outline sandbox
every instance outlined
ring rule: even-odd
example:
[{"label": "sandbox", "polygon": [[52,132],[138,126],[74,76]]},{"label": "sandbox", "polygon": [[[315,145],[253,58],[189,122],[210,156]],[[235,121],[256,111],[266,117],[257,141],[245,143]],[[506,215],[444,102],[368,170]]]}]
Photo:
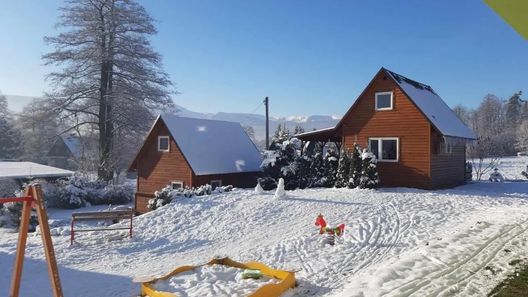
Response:
[{"label": "sandbox", "polygon": [[[152,297],[181,297],[204,296],[240,296],[263,297],[272,297],[279,296],[290,288],[295,287],[295,277],[294,272],[273,269],[261,263],[256,262],[240,263],[227,258],[214,259],[204,265],[194,266],[182,266],[165,276],[147,281],[142,283],[141,288],[141,295]],[[260,270],[263,276],[259,279],[242,279],[241,274],[244,269],[253,269]]]}]

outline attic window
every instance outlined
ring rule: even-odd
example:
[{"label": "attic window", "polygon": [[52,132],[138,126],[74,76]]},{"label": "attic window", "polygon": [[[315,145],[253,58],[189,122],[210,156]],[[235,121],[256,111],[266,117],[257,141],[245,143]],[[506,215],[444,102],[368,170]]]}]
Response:
[{"label": "attic window", "polygon": [[163,152],[168,152],[170,151],[169,142],[169,136],[158,136],[158,151]]},{"label": "attic window", "polygon": [[375,109],[378,110],[392,110],[393,108],[393,92],[376,92],[375,95]]}]

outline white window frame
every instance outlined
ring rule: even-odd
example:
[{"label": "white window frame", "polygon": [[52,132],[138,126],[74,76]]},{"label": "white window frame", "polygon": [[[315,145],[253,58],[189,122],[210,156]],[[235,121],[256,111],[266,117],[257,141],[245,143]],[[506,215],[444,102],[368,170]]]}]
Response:
[{"label": "white window frame", "polygon": [[[393,110],[394,103],[394,99],[393,92],[391,91],[387,92],[376,92],[375,95],[375,109],[376,111]],[[388,107],[378,108],[378,96],[380,95],[390,95],[390,107]]]},{"label": "white window frame", "polygon": [[180,185],[180,188],[183,189],[184,187],[184,182],[179,180],[175,180],[177,181],[172,181],[171,184],[171,189],[175,190],[176,189],[178,188],[174,188],[174,185],[178,185],[176,184]]},{"label": "white window frame", "polygon": [[217,179],[215,180],[211,180],[210,182],[211,188],[213,185],[213,183],[218,183],[218,186],[216,187],[222,187],[222,181],[221,179]]},{"label": "white window frame", "polygon": [[[170,137],[168,136],[158,136],[158,151],[161,152],[170,152]],[[166,150],[162,150],[160,147],[161,138],[162,139],[167,139],[167,143],[168,145]]]},{"label": "white window frame", "polygon": [[446,154],[452,154],[453,152],[453,145],[452,143],[444,142],[444,149],[443,153]]},{"label": "white window frame", "polygon": [[[390,162],[394,163],[399,162],[399,138],[397,137],[373,137],[368,139],[368,145],[370,152],[371,150],[370,144],[371,140],[379,141],[378,142],[378,159],[376,159],[380,162]],[[383,140],[396,140],[396,158],[395,160],[387,159],[382,159],[382,146]]]}]

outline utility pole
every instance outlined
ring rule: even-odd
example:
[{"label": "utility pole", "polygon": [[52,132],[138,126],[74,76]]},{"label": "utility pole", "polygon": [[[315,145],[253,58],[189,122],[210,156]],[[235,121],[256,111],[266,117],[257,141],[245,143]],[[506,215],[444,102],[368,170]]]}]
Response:
[{"label": "utility pole", "polygon": [[266,150],[269,149],[269,98],[267,97],[265,97],[264,102],[265,106],[266,118]]}]

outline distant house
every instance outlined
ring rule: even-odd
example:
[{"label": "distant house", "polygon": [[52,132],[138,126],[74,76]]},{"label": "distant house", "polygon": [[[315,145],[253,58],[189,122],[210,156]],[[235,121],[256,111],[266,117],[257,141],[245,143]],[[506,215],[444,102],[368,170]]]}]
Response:
[{"label": "distant house", "polygon": [[466,142],[476,138],[475,134],[458,118],[450,108],[431,87],[383,68],[381,68],[340,121],[335,127],[298,134],[298,138],[304,141],[326,141],[341,142],[342,146],[349,149],[356,143],[364,148],[368,148],[378,157],[378,168],[382,186],[397,186],[429,189],[455,186],[464,183],[465,158]]},{"label": "distant house", "polygon": [[236,187],[252,187],[256,185],[256,180],[260,173],[261,155],[239,123],[223,121],[179,117],[172,115],[161,115],[155,121],[143,145],[133,161],[129,169],[137,172],[137,190],[135,202],[136,211],[140,213],[148,212],[147,203],[154,196],[154,192],[168,185],[174,188],[193,187],[208,184],[213,186],[232,185]]},{"label": "distant house", "polygon": [[82,160],[83,156],[83,148],[81,140],[78,136],[72,135],[66,135],[64,136],[59,136],[51,147],[46,155],[47,160],[49,165],[67,169],[76,170],[80,161]]}]

